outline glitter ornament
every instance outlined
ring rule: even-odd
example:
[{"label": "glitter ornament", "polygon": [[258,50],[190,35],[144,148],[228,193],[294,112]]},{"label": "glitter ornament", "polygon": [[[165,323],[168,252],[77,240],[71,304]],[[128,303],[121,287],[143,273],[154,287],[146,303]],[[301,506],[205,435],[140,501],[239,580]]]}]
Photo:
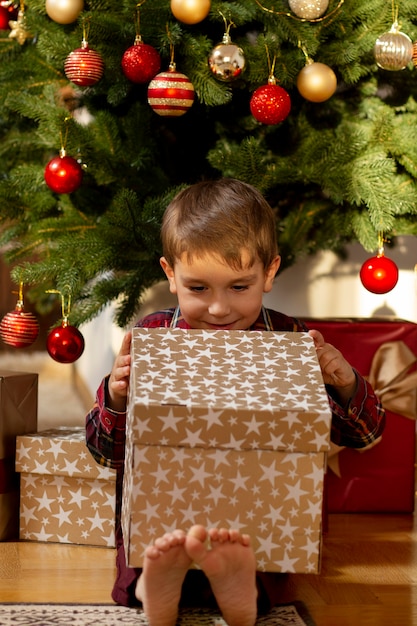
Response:
[{"label": "glitter ornament", "polygon": [[316,19],[320,17],[327,11],[329,4],[329,0],[288,0],[289,6],[292,12],[297,16],[303,19],[307,20],[311,20]]},{"label": "glitter ornament", "polygon": [[186,24],[195,24],[200,22],[206,18],[210,10],[211,3],[210,0],[171,0],[170,7],[175,18]]},{"label": "glitter ornament", "polygon": [[17,348],[23,348],[32,345],[37,338],[39,334],[40,327],[37,318],[33,313],[24,311],[23,294],[22,282],[19,288],[19,295],[15,310],[8,313],[4,316],[0,324],[0,335],[4,343]]},{"label": "glitter ornament", "polygon": [[74,363],[82,354],[84,350],[85,344],[84,338],[80,331],[75,327],[68,324],[68,321],[64,319],[61,326],[56,327],[48,334],[46,345],[48,354],[57,362],[64,364]]},{"label": "glitter ornament", "polygon": [[222,42],[214,47],[209,57],[208,62],[211,71],[216,79],[226,82],[232,81],[240,77],[246,66],[246,61],[243,50],[232,42],[228,31],[224,34]]},{"label": "glitter ornament", "polygon": [[161,60],[159,52],[151,46],[142,42],[141,36],[137,34],[134,44],[124,52],[121,63],[123,74],[132,82],[140,84],[148,83],[160,70],[161,64]]},{"label": "glitter ornament", "polygon": [[300,72],[297,78],[297,88],[300,94],[307,100],[318,103],[326,101],[335,93],[337,86],[337,79],[333,70],[328,66],[322,63],[312,61],[311,59],[308,59],[306,65]]},{"label": "glitter ornament", "polygon": [[382,35],[377,39],[374,48],[374,55],[377,65],[382,69],[390,71],[397,71],[405,69],[413,57],[413,44],[410,38],[404,33],[398,30],[398,24],[396,21],[389,32]]},{"label": "glitter ornament", "polygon": [[289,114],[291,109],[291,100],[288,92],[277,84],[274,75],[268,79],[268,84],[257,88],[252,95],[250,102],[250,109],[253,116],[260,122],[264,124],[274,125],[284,121]]},{"label": "glitter ornament", "polygon": [[56,193],[63,194],[68,194],[77,190],[81,185],[83,177],[83,170],[80,164],[72,157],[66,156],[64,148],[60,150],[60,155],[53,158],[47,165],[44,172],[44,178],[47,185],[50,189]]},{"label": "glitter ornament", "polygon": [[360,272],[360,279],[364,287],[369,291],[376,294],[383,294],[392,290],[398,282],[398,269],[395,263],[390,259],[385,257],[383,253],[379,253],[379,254],[365,261],[362,266]]},{"label": "glitter ornament", "polygon": [[100,54],[89,47],[87,41],[83,39],[81,48],[77,48],[68,55],[65,61],[64,66],[65,76],[73,83],[81,87],[91,86],[97,83],[102,77],[104,70],[104,63]]},{"label": "glitter ornament", "polygon": [[46,12],[52,20],[60,24],[70,24],[77,20],[78,16],[84,10],[84,0],[46,0],[45,5]]},{"label": "glitter ornament", "polygon": [[193,104],[195,96],[194,87],[187,76],[176,71],[175,63],[171,62],[168,71],[157,74],[150,83],[148,87],[148,102],[154,112],[161,116],[170,117],[176,117],[181,116],[187,112]]}]

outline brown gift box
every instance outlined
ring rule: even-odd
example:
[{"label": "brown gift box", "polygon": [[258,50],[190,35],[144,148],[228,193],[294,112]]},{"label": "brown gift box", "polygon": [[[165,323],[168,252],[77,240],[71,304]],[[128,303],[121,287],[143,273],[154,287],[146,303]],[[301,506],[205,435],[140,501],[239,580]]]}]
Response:
[{"label": "brown gift box", "polygon": [[174,528],[188,529],[192,524],[233,527],[251,535],[259,570],[285,572],[318,572],[320,567],[323,481],[330,432],[331,414],[312,338],[306,333],[183,330],[179,329],[146,329],[134,328],[132,340],[132,361],[127,423],[127,440],[122,512],[122,522],[128,566],[142,566],[143,549],[157,537]]},{"label": "brown gift box", "polygon": [[38,393],[38,374],[17,372],[5,370],[0,370],[0,540],[3,541],[18,538],[19,534],[19,477],[15,470],[16,436],[37,430]]},{"label": "brown gift box", "polygon": [[111,547],[115,547],[115,503],[116,471],[96,464],[86,445],[84,427],[50,429],[17,438],[16,468],[21,474],[20,523],[20,539],[50,542],[69,543]]}]

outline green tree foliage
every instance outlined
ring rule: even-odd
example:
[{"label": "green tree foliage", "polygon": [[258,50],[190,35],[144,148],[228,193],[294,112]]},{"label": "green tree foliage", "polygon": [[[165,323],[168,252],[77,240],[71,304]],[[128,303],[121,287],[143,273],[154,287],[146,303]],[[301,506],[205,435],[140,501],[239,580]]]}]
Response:
[{"label": "green tree foliage", "polygon": [[[30,286],[29,296],[45,309],[50,301],[47,289],[72,291],[72,323],[77,324],[93,319],[110,302],[117,302],[117,324],[124,325],[136,311],[145,289],[161,278],[159,228],[164,207],[180,188],[203,178],[225,175],[239,178],[258,187],[274,208],[284,267],[301,257],[322,250],[342,251],[346,242],[357,241],[369,252],[377,250],[379,233],[394,241],[397,234],[417,234],[417,76],[412,61],[401,71],[382,70],[376,64],[373,50],[376,39],[389,31],[396,17],[388,0],[331,0],[326,14],[311,22],[294,15],[286,0],[212,1],[209,17],[191,26],[174,18],[168,0],[147,0],[140,6],[140,33],[144,42],[158,49],[162,59],[161,71],[167,71],[173,50],[177,70],[187,75],[195,88],[196,100],[185,116],[168,118],[157,115],[147,103],[147,86],[130,83],[121,70],[122,55],[134,42],[136,32],[135,3],[131,0],[86,0],[83,12],[73,24],[60,25],[47,15],[44,0],[29,0],[25,6],[27,38],[22,43],[3,30],[0,45],[0,246],[17,279]],[[248,106],[254,89],[267,83],[273,58],[276,81],[290,93],[292,110],[284,122],[264,126],[253,117]],[[74,88],[64,74],[64,63],[69,53],[80,46],[87,27],[89,46],[101,54],[105,65],[103,78],[93,87]],[[306,52],[313,60],[329,65],[337,75],[338,89],[325,103],[310,103],[297,92],[296,78],[306,63]],[[44,181],[44,168],[65,143],[66,153],[83,163],[84,176],[81,188],[69,195],[54,194]],[[228,23],[232,41],[243,49],[247,66],[237,81],[221,82],[211,74],[207,61],[214,47],[221,42]],[[414,42],[417,38],[417,17],[414,0],[402,0],[398,7],[401,28]]]}]

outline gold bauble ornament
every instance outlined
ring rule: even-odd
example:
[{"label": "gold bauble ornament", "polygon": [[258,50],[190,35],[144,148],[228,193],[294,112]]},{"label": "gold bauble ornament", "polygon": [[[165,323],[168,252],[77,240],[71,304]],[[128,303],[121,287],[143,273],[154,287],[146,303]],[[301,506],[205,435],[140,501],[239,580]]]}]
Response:
[{"label": "gold bauble ornament", "polygon": [[329,5],[329,0],[289,0],[289,6],[292,12],[299,17],[303,19],[310,20],[316,19],[322,16],[326,11]]},{"label": "gold bauble ornament", "polygon": [[195,24],[200,22],[206,18],[210,10],[211,4],[210,0],[171,0],[171,5],[170,3],[171,10],[175,18],[186,24]]},{"label": "gold bauble ornament", "polygon": [[60,24],[70,24],[77,20],[78,17],[84,8],[84,0],[46,0],[45,5],[46,12],[52,20]]},{"label": "gold bauble ornament", "polygon": [[377,65],[382,69],[390,71],[397,71],[405,69],[412,59],[413,53],[413,44],[410,38],[404,33],[398,30],[398,24],[394,23],[390,31],[380,36],[377,40],[374,47],[374,55]]},{"label": "gold bauble ornament", "polygon": [[229,34],[225,32],[222,42],[215,46],[212,51],[208,60],[210,69],[215,78],[225,82],[232,81],[238,78],[244,70],[246,65],[246,61],[243,50],[232,42]]},{"label": "gold bauble ornament", "polygon": [[337,86],[337,79],[333,70],[325,64],[309,60],[305,66],[300,72],[297,78],[297,87],[300,94],[307,100],[318,103],[326,101],[335,93]]}]

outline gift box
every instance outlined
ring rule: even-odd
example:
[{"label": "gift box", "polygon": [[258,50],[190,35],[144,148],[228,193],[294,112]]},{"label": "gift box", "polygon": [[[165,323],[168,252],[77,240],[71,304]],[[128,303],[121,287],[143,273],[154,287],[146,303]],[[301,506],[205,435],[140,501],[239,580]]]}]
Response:
[{"label": "gift box", "polygon": [[322,518],[323,480],[330,432],[331,414],[313,342],[307,333],[286,333],[137,328],[133,330],[131,375],[127,417],[127,439],[122,510],[122,523],[128,566],[141,566],[144,548],[169,529],[181,528],[185,530],[197,522],[206,526],[233,527],[251,535],[259,570],[283,572],[318,572],[320,567]]},{"label": "gift box", "polygon": [[415,462],[416,444],[415,433],[417,376],[415,369],[417,354],[417,325],[408,321],[380,319],[360,319],[314,320],[305,320],[309,328],[315,328],[321,332],[327,341],[339,349],[350,363],[363,375],[368,378],[386,410],[386,427],[379,441],[367,449],[336,449],[329,454],[329,469],[326,479],[326,503],[328,512],[365,512],[410,513],[414,511],[415,493]]},{"label": "gift box", "polygon": [[20,514],[20,539],[36,541],[81,544],[96,546],[115,547],[115,500],[116,472],[95,462],[86,446],[84,427],[52,429],[17,437],[16,468],[21,475]]},{"label": "gift box", "polygon": [[38,395],[38,374],[17,372],[5,370],[0,370],[0,541],[18,539],[19,531],[19,476],[15,470],[16,436],[29,432],[36,431],[37,427]]}]

